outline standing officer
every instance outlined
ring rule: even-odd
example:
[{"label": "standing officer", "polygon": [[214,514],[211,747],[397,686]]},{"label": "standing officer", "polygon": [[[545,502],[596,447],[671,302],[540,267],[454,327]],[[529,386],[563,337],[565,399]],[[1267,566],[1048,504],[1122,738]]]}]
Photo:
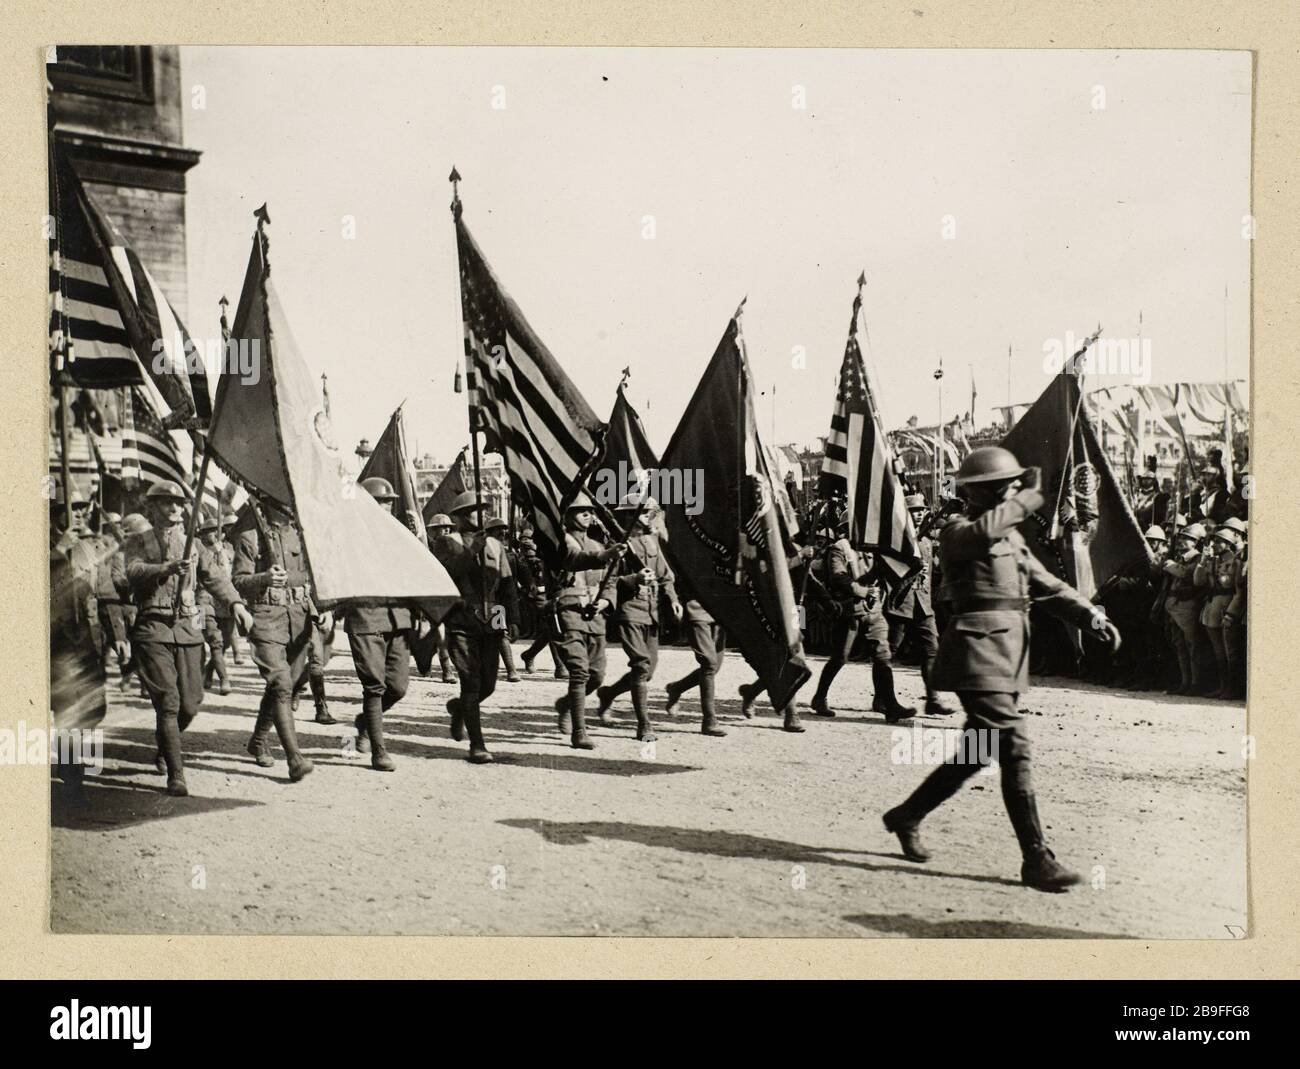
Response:
[{"label": "standing officer", "polygon": [[873,710],[883,712],[888,723],[896,723],[915,715],[915,709],[902,706],[895,696],[889,640],[889,631],[882,609],[880,588],[872,579],[874,555],[870,553],[860,554],[848,539],[848,519],[841,519],[837,526],[838,537],[828,550],[826,585],[837,607],[838,614],[832,626],[830,656],[821,673],[816,691],[810,705],[816,716],[835,717],[835,712],[827,703],[829,688],[846,662],[860,633],[866,634],[871,661],[874,689]]},{"label": "standing officer", "polygon": [[[290,704],[295,684],[306,673],[313,614],[305,554],[293,516],[267,499],[264,516],[255,513],[257,523],[238,535],[232,569],[234,587],[253,603],[253,624],[249,635],[253,659],[266,683],[256,723],[246,750],[262,768],[273,766],[268,737],[274,726],[287,758],[290,781],[297,782],[313,770],[313,763],[300,752]],[[256,502],[249,502],[251,510],[259,507]]]},{"label": "standing officer", "polygon": [[[956,691],[966,713],[966,730],[991,731],[1000,768],[1003,800],[1023,853],[1022,882],[1043,891],[1059,891],[1081,880],[1057,862],[1045,843],[1032,784],[1028,730],[1017,704],[1019,696],[1028,690],[1029,599],[1118,649],[1119,633],[1098,609],[1038,563],[1016,526],[1044,505],[1037,469],[1023,469],[1011,452],[995,446],[973,449],[960,466],[956,482],[969,506],[967,516],[953,519],[940,534],[940,556],[944,574],[941,596],[952,605],[953,615],[943,635],[935,665],[936,686]],[[884,827],[897,835],[908,860],[925,861],[929,856],[920,842],[919,825],[926,815],[948,798],[981,766],[974,760],[939,765],[904,803],[884,814]]]},{"label": "standing officer", "polygon": [[1246,624],[1247,606],[1248,568],[1247,521],[1231,516],[1223,525],[1239,535],[1238,563],[1233,596],[1223,614],[1223,636],[1230,674],[1230,688],[1229,697],[1239,699],[1246,698],[1247,668]]},{"label": "standing officer", "polygon": [[949,716],[955,711],[943,705],[931,682],[934,661],[938,646],[938,634],[931,599],[931,582],[933,571],[933,542],[928,534],[920,534],[926,511],[925,498],[920,494],[908,494],[904,500],[918,536],[917,543],[921,564],[920,569],[896,604],[888,607],[891,656],[896,654],[905,638],[910,638],[914,646],[919,649],[921,658],[920,670],[926,691],[925,710],[926,715]]},{"label": "standing officer", "polygon": [[641,567],[628,573],[629,562],[624,562],[625,574],[616,576],[611,600],[616,600],[615,622],[620,642],[628,658],[629,670],[615,683],[598,689],[598,714],[602,724],[613,724],[610,707],[619,694],[630,691],[637,723],[637,741],[654,741],[649,715],[648,685],[657,666],[660,628],[660,592],[666,595],[675,619],[682,619],[683,609],[676,595],[674,578],[652,526],[657,504],[653,498],[630,494],[614,510],[619,523],[634,521],[627,545]]},{"label": "standing officer", "polygon": [[1231,673],[1224,636],[1223,617],[1236,594],[1238,563],[1239,536],[1234,526],[1228,526],[1231,521],[1241,522],[1230,516],[1213,534],[1194,571],[1194,583],[1207,594],[1198,621],[1206,631],[1216,669],[1218,687],[1206,695],[1212,699],[1226,699],[1232,695]]},{"label": "standing officer", "polygon": [[[681,679],[666,685],[667,700],[665,711],[671,714],[685,692],[697,685],[699,689],[702,716],[701,733],[707,736],[725,737],[726,732],[719,723],[714,702],[716,676],[725,655],[726,647],[726,633],[691,592],[687,594],[683,602],[683,617],[687,636],[697,663],[697,668]],[[679,585],[686,587],[685,578],[679,578]]]},{"label": "standing officer", "polygon": [[187,796],[180,736],[196,714],[203,695],[202,670],[202,614],[195,601],[195,588],[198,583],[226,605],[245,629],[253,622],[238,593],[204,548],[183,558],[186,537],[184,492],[175,482],[158,482],[145,494],[151,529],[146,533],[128,538],[124,545],[125,570],[138,611],[131,639],[138,670],[155,709],[160,762],[167,773],[167,794]]},{"label": "standing officer", "polygon": [[[374,605],[349,605],[343,616],[356,671],[363,689],[363,711],[353,720],[357,732],[356,745],[358,752],[371,754],[372,769],[387,772],[395,770],[395,763],[387,752],[383,734],[383,713],[405,697],[409,682],[410,642],[415,620],[411,609],[399,603]],[[392,512],[397,496],[389,482],[378,476],[365,479],[361,485],[385,510]]]},{"label": "standing officer", "polygon": [[555,578],[555,599],[556,629],[560,637],[556,647],[568,677],[568,692],[556,701],[557,727],[562,734],[570,730],[572,748],[595,749],[586,729],[585,710],[586,696],[600,687],[605,670],[605,612],[609,608],[614,586],[612,576],[606,574],[605,564],[618,560],[626,550],[626,545],[602,546],[588,532],[596,517],[590,501],[581,493],[566,509],[563,558]]},{"label": "standing officer", "polygon": [[503,543],[487,531],[501,529],[494,517],[489,519],[480,532],[478,518],[481,505],[473,491],[465,491],[453,503],[449,514],[456,525],[456,536],[441,539],[434,551],[461,595],[443,621],[449,650],[459,678],[459,695],[447,701],[453,739],[460,741],[469,733],[469,762],[483,764],[494,760],[484,742],[481,723],[481,704],[496,690],[500,653],[517,628],[517,606],[512,599],[511,573]]},{"label": "standing officer", "polygon": [[[484,524],[484,532],[499,545],[507,570],[501,581],[503,600],[518,608],[518,571],[516,555],[509,545],[509,526],[504,518],[493,516]],[[515,665],[512,642],[518,633],[518,619],[512,628],[500,632],[500,655],[507,672],[506,682],[517,683],[521,681]]]},{"label": "standing officer", "polygon": [[[440,666],[441,679],[443,683],[457,683],[457,676],[449,655],[444,627],[440,624],[433,628],[432,636]],[[452,534],[453,526],[449,516],[440,513],[433,516],[426,527],[429,547],[436,557],[439,556],[441,543]]]},{"label": "standing officer", "polygon": [[1175,536],[1173,548],[1162,569],[1170,577],[1166,589],[1165,611],[1169,621],[1169,634],[1179,668],[1180,682],[1167,690],[1169,694],[1188,695],[1195,693],[1201,686],[1199,663],[1195,655],[1199,610],[1194,577],[1200,541],[1205,537],[1205,528],[1199,522],[1182,527]]},{"label": "standing officer", "polygon": [[[200,591],[196,600],[204,611],[204,626],[203,633],[208,653],[208,660],[204,675],[205,688],[211,688],[215,676],[219,683],[218,693],[226,696],[231,690],[224,654],[224,638],[217,612],[215,599],[206,591]],[[233,573],[233,550],[227,553],[227,544],[220,538],[220,524],[217,514],[205,509],[197,529],[200,542],[209,552],[215,565],[229,579]]]}]

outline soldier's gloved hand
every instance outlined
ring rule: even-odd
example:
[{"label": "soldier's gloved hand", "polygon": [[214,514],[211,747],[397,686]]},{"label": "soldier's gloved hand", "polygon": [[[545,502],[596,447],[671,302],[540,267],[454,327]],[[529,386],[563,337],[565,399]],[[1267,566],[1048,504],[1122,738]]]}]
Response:
[{"label": "soldier's gloved hand", "polygon": [[1036,466],[1032,466],[1025,469],[1019,480],[1021,489],[1038,489],[1041,479],[1041,469]]},{"label": "soldier's gloved hand", "polygon": [[192,558],[182,558],[168,562],[167,569],[169,575],[178,575],[187,572],[192,562]]},{"label": "soldier's gloved hand", "polygon": [[590,605],[592,617],[602,614],[610,607],[609,601],[604,598],[600,598]]},{"label": "soldier's gloved hand", "polygon": [[251,614],[242,603],[236,603],[232,609],[234,617],[242,633],[250,631],[253,625],[253,618]]},{"label": "soldier's gloved hand", "polygon": [[287,582],[287,572],[281,565],[275,564],[268,571],[271,588],[282,588],[286,586]]},{"label": "soldier's gloved hand", "polygon": [[812,545],[806,545],[799,549],[798,556],[802,559],[806,559],[811,560],[816,554],[816,548]]},{"label": "soldier's gloved hand", "polygon": [[626,543],[616,543],[601,551],[600,555],[600,559],[606,562],[611,562],[620,559],[627,549]]},{"label": "soldier's gloved hand", "polygon": [[120,664],[124,665],[130,661],[130,647],[129,642],[122,640],[117,640],[113,645],[116,656]]}]

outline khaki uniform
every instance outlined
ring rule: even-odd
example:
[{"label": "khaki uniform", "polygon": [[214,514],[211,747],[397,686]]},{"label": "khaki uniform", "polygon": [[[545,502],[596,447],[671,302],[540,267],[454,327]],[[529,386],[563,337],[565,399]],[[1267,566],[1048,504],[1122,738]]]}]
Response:
[{"label": "khaki uniform", "polygon": [[[1030,598],[1058,617],[1083,629],[1092,626],[1097,609],[1074,589],[1047,571],[1031,551],[1016,526],[1042,506],[1045,498],[1036,490],[1024,489],[1009,500],[975,517],[956,517],[941,531],[939,548],[944,580],[940,598],[952,605],[953,614],[942,636],[935,666],[935,686],[958,693],[966,714],[965,728],[995,732],[992,751],[1000,766],[1003,801],[1025,857],[1037,856],[1046,849],[1032,782],[1029,737],[1017,699],[1029,688],[1028,663],[1030,635],[1028,609]],[[952,794],[982,766],[968,759],[938,766],[895,813],[901,823],[917,823]]]},{"label": "khaki uniform", "polygon": [[883,611],[883,591],[868,573],[861,556],[846,538],[839,538],[829,548],[826,555],[826,589],[839,611],[831,626],[830,655],[822,670],[812,704],[815,711],[824,710],[831,685],[849,658],[859,635],[865,635],[871,664],[875,696],[873,708],[892,711],[898,704],[894,689],[888,628]]},{"label": "khaki uniform", "polygon": [[886,610],[890,629],[889,640],[891,655],[896,654],[903,641],[909,637],[921,656],[921,674],[926,687],[927,701],[937,701],[937,692],[932,684],[933,667],[938,645],[938,634],[931,598],[931,584],[934,565],[932,540],[926,535],[917,540],[921,566],[918,575],[910,584],[907,591],[899,600],[897,606]]},{"label": "khaki uniform", "polygon": [[192,546],[192,562],[177,611],[175,607],[180,576],[168,574],[166,561],[179,559],[184,550],[187,529],[181,522],[127,537],[123,547],[125,572],[138,611],[131,637],[136,663],[156,712],[158,745],[171,779],[183,775],[180,735],[196,714],[203,696],[202,659],[204,614],[197,602],[197,589],[204,589],[228,607],[241,602],[241,596],[207,549],[196,543]]},{"label": "khaki uniform", "polygon": [[1197,632],[1199,624],[1199,595],[1195,585],[1194,577],[1197,557],[1193,555],[1187,560],[1171,558],[1164,563],[1163,570],[1169,577],[1165,597],[1165,611],[1169,624],[1169,639],[1179,667],[1181,689],[1186,693],[1200,686],[1200,667],[1195,655]]},{"label": "khaki uniform", "polygon": [[[646,722],[648,713],[647,686],[657,667],[661,624],[660,593],[664,593],[671,604],[677,604],[675,578],[663,553],[657,536],[652,533],[632,535],[628,540],[629,552],[620,563],[614,583],[611,601],[615,603],[615,626],[621,644],[628,658],[629,670],[613,684],[602,690],[601,707],[606,709],[620,694],[630,691],[639,723]],[[642,584],[639,574],[644,567],[655,576],[652,582]]]},{"label": "khaki uniform", "polygon": [[1228,549],[1218,553],[1208,562],[1203,559],[1197,562],[1193,575],[1194,584],[1204,598],[1198,621],[1207,634],[1218,680],[1218,687],[1214,692],[1215,696],[1226,697],[1233,688],[1232,671],[1230,667],[1223,623],[1223,617],[1236,595],[1239,566],[1235,550]]},{"label": "khaki uniform", "polygon": [[590,612],[590,607],[602,597],[611,602],[616,598],[614,577],[606,578],[606,564],[600,556],[605,547],[583,532],[569,530],[565,535],[564,558],[554,578],[555,592],[554,601],[559,637],[556,648],[568,677],[567,697],[557,706],[572,718],[575,735],[579,722],[585,724],[585,698],[602,684],[605,668],[605,619]]}]

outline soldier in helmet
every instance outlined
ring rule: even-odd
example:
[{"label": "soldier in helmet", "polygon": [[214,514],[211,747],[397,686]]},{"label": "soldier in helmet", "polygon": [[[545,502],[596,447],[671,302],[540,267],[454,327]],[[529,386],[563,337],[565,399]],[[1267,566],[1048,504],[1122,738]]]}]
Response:
[{"label": "soldier in helmet", "polygon": [[[509,571],[508,576],[504,577],[502,585],[506,600],[517,607],[519,587],[517,579],[518,571],[516,558],[509,544],[509,525],[503,517],[492,516],[484,523],[483,531],[500,545]],[[507,672],[506,682],[517,683],[521,681],[515,665],[512,641],[517,635],[517,622],[512,634],[504,631],[500,635],[501,657]]]},{"label": "soldier in helmet", "polygon": [[[216,600],[206,591],[200,591],[196,600],[204,611],[204,623],[203,634],[208,653],[208,658],[204,676],[204,688],[211,688],[215,676],[218,683],[218,694],[227,695],[231,690],[224,653],[224,641],[216,610]],[[204,509],[197,530],[200,542],[210,553],[214,563],[229,579],[232,574],[233,550],[228,556],[225,543],[221,540],[219,519],[216,513]]]},{"label": "soldier in helmet", "polygon": [[101,516],[101,531],[95,535],[87,535],[84,540],[94,556],[96,612],[99,626],[101,655],[107,668],[108,657],[111,652],[117,661],[123,685],[127,677],[127,667],[130,661],[127,607],[129,603],[130,588],[125,575],[125,563],[122,547],[125,537],[122,530],[122,518],[118,513],[104,512]]},{"label": "soldier in helmet", "polygon": [[[395,770],[395,763],[387,751],[383,733],[383,714],[404,697],[408,688],[411,639],[416,620],[411,609],[399,603],[378,605],[349,605],[343,613],[344,627],[348,635],[355,668],[363,689],[363,710],[354,721],[358,753],[370,752],[372,769],[387,772]],[[369,477],[360,484],[383,509],[392,512],[397,496],[389,482],[381,477]]]},{"label": "soldier in helmet", "polygon": [[1200,625],[1205,629],[1212,652],[1218,686],[1206,695],[1213,699],[1227,699],[1233,692],[1232,673],[1224,637],[1224,616],[1236,593],[1241,520],[1230,516],[1213,533],[1194,571],[1194,583],[1206,594],[1199,618]]},{"label": "soldier in helmet", "polygon": [[[481,764],[493,761],[482,734],[481,705],[495,690],[502,646],[514,636],[517,626],[517,604],[513,599],[512,575],[502,542],[486,530],[480,530],[479,516],[485,507],[474,491],[466,491],[453,501],[449,512],[456,529],[455,535],[442,540],[434,551],[461,595],[443,621],[449,650],[459,678],[459,694],[447,702],[452,737],[458,742],[469,734],[469,762]],[[482,526],[500,530],[493,516]]]},{"label": "soldier in helmet", "polygon": [[1247,544],[1248,522],[1237,517],[1230,517],[1223,526],[1233,531],[1239,539],[1237,554],[1238,566],[1236,570],[1233,595],[1222,614],[1223,636],[1229,672],[1229,698],[1242,699],[1246,697],[1247,670],[1246,657],[1246,637],[1248,548]]},{"label": "soldier in helmet", "polygon": [[873,553],[859,550],[849,539],[849,520],[843,516],[836,525],[837,538],[827,552],[826,585],[838,610],[831,632],[831,652],[819,678],[818,685],[810,706],[817,716],[834,717],[836,712],[827,705],[830,686],[847,661],[860,634],[865,635],[871,660],[874,689],[873,710],[883,713],[887,722],[896,723],[915,715],[915,709],[901,705],[895,694],[888,626],[884,617],[881,584],[874,578],[875,562]]},{"label": "soldier in helmet", "polygon": [[[726,653],[726,633],[693,594],[682,589],[683,620],[688,640],[698,667],[681,679],[667,683],[665,712],[672,713],[684,694],[694,686],[699,688],[702,719],[701,734],[714,737],[725,737],[726,733],[719,722],[715,705],[715,679]],[[684,577],[678,577],[678,587],[688,587]]]},{"label": "soldier in helmet", "polygon": [[300,752],[291,705],[295,683],[306,673],[314,610],[311,601],[306,558],[298,528],[290,511],[268,498],[261,503],[250,503],[257,521],[238,536],[232,568],[233,584],[253,605],[253,624],[249,635],[253,659],[266,682],[255,727],[246,749],[260,767],[273,767],[269,738],[273,727],[285,752],[290,780],[296,783],[313,770],[313,763]]},{"label": "soldier in helmet", "polygon": [[[1022,468],[1013,454],[996,446],[974,449],[961,463],[956,482],[968,505],[967,515],[950,520],[941,533],[939,548],[944,577],[941,596],[951,604],[953,613],[943,634],[935,665],[935,685],[957,692],[966,713],[966,729],[991,731],[1000,768],[1003,801],[1023,853],[1022,882],[1035,889],[1058,892],[1081,879],[1058,863],[1045,842],[1031,779],[1028,732],[1017,699],[1028,689],[1027,652],[1029,637],[1028,603],[1030,599],[1119,649],[1119,633],[1097,608],[1038,563],[1016,526],[1043,506],[1038,470]],[[885,828],[898,835],[905,857],[921,863],[930,857],[920,842],[919,827],[926,815],[952,795],[981,767],[976,761],[940,764],[904,803],[884,814]]]},{"label": "soldier in helmet", "polygon": [[675,580],[652,526],[657,505],[653,498],[632,494],[622,499],[614,511],[619,522],[633,524],[627,544],[631,553],[623,565],[623,574],[615,576],[611,600],[615,605],[615,622],[620,642],[628,658],[629,670],[616,683],[598,688],[599,718],[604,725],[614,723],[610,711],[612,704],[620,694],[630,691],[637,723],[636,738],[640,741],[654,741],[649,714],[648,685],[657,667],[660,629],[660,596],[664,595],[675,619],[681,620],[684,611],[676,595]]},{"label": "soldier in helmet", "polygon": [[605,565],[620,560],[627,547],[622,543],[604,547],[588,533],[595,520],[594,506],[585,494],[581,494],[566,509],[565,522],[566,529],[561,561],[555,579],[555,599],[556,629],[559,635],[557,648],[568,677],[567,694],[556,700],[557,726],[561,733],[569,732],[572,746],[579,749],[594,749],[587,731],[585,713],[586,696],[601,687],[605,665],[605,614],[614,595],[612,568],[608,574]]},{"label": "soldier in helmet", "polygon": [[1195,569],[1200,552],[1198,547],[1207,534],[1202,523],[1192,523],[1181,528],[1175,536],[1173,547],[1162,567],[1168,578],[1165,588],[1165,612],[1170,625],[1168,632],[1177,662],[1180,678],[1178,683],[1168,688],[1167,693],[1178,695],[1192,694],[1201,688],[1198,662],[1195,656],[1199,612],[1198,595],[1195,584]]},{"label": "soldier in helmet", "polygon": [[125,572],[138,610],[131,639],[140,675],[155,708],[160,765],[166,770],[168,794],[187,795],[180,736],[195,716],[203,696],[202,661],[204,615],[195,602],[196,586],[200,586],[229,608],[246,629],[253,623],[240,595],[204,547],[183,557],[186,539],[184,493],[175,482],[159,482],[151,487],[145,496],[150,528],[147,533],[128,537],[124,545]]},{"label": "soldier in helmet", "polygon": [[[443,513],[433,515],[426,527],[429,549],[438,557],[442,542],[453,535],[453,525],[449,516]],[[440,624],[433,629],[433,638],[440,667],[442,683],[456,683],[458,679],[449,654],[444,627]]]},{"label": "soldier in helmet", "polygon": [[954,711],[943,705],[931,682],[934,661],[938,647],[938,634],[931,599],[931,580],[933,573],[933,542],[929,534],[921,534],[927,510],[923,494],[910,494],[905,497],[905,503],[917,534],[917,545],[921,563],[920,569],[894,604],[886,606],[890,631],[889,642],[892,654],[896,654],[905,638],[909,638],[921,656],[920,670],[926,690],[925,711],[927,715],[948,716]]},{"label": "soldier in helmet", "polygon": [[1167,556],[1169,545],[1164,528],[1158,525],[1151,525],[1144,534],[1151,554],[1151,563],[1139,566],[1146,569],[1144,580],[1145,601],[1139,606],[1143,614],[1134,627],[1137,649],[1133,657],[1135,668],[1134,690],[1147,690],[1164,686],[1161,681],[1168,667],[1170,654],[1164,609],[1167,577],[1163,570],[1163,563]]}]

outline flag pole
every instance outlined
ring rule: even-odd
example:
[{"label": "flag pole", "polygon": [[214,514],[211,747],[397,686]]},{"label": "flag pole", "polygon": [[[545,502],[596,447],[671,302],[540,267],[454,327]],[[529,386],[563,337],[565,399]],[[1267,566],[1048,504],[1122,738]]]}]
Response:
[{"label": "flag pole", "polygon": [[[462,318],[469,432],[473,464],[476,522],[481,531],[484,518],[482,513],[483,505],[480,452],[478,438],[479,413],[477,401],[477,376],[472,359],[468,324],[465,320],[464,295],[464,280],[462,276],[459,280],[461,291]],[[486,539],[480,539],[478,557],[480,577],[480,607],[485,616],[488,612],[486,562]],[[453,198],[450,208],[457,231],[458,261],[459,257],[459,225],[462,209],[458,188],[461,178],[454,164],[448,179],[453,187]]]},{"label": "flag pole", "polygon": [[[736,514],[738,522],[743,523],[744,507],[744,472],[740,470],[744,462],[748,412],[741,326],[741,318],[747,298],[747,294],[739,304],[733,317],[736,329],[737,387],[738,391],[737,446]],[[744,577],[743,558],[739,543],[743,541],[743,533],[737,530],[738,541],[733,578],[735,586],[742,586]]]}]

